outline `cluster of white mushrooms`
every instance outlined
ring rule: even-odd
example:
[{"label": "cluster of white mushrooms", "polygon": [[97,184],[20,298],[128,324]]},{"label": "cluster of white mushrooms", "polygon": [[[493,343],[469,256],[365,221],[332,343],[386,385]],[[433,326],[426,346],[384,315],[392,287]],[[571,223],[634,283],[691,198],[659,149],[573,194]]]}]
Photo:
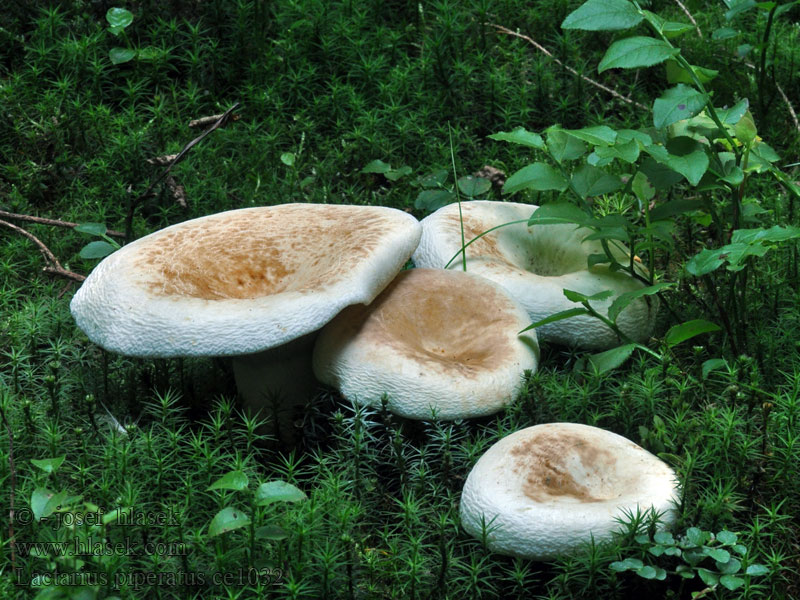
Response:
[{"label": "cluster of white mushrooms", "polygon": [[[567,225],[527,226],[524,222],[495,230],[464,249],[464,260],[448,261],[462,249],[462,226],[466,242],[501,224],[529,218],[537,206],[499,202],[472,201],[444,207],[421,222],[400,210],[368,206],[291,204],[229,211],[174,225],[133,242],[100,262],[70,302],[75,321],[91,340],[109,351],[140,357],[231,356],[237,386],[247,408],[254,412],[270,406],[269,399],[281,394],[294,404],[306,401],[317,380],[335,387],[350,401],[378,406],[386,395],[390,411],[412,419],[481,417],[499,411],[517,396],[526,371],[536,371],[540,353],[535,332],[518,333],[532,321],[573,306],[561,293],[564,287],[589,295],[611,288],[617,295],[642,285],[633,278],[600,265],[587,269],[587,256],[601,251],[599,243],[582,240],[589,232]],[[502,439],[480,459],[465,484],[461,514],[465,529],[475,536],[488,523],[488,545],[497,551],[541,560],[571,551],[580,540],[607,538],[624,511],[653,509],[667,513],[677,494],[674,473],[662,462],[628,440],[602,430],[574,424],[547,424],[525,429]],[[615,333],[595,319],[584,316],[539,328],[540,339],[591,349],[609,348],[618,343]],[[656,309],[644,299],[631,302],[616,322],[632,340],[648,338]],[[411,256],[417,268],[401,271]]]}]

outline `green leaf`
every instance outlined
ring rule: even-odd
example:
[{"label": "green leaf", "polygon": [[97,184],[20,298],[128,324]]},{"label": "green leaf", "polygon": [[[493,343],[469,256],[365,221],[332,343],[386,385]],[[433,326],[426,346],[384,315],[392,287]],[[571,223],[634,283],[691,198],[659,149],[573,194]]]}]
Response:
[{"label": "green leaf", "polygon": [[666,190],[682,180],[682,176],[678,173],[661,163],[652,158],[647,158],[640,164],[640,172],[645,174],[649,180],[657,190]]},{"label": "green leaf", "polygon": [[645,579],[655,579],[657,574],[656,569],[652,566],[646,565],[636,571],[637,575]]},{"label": "green leaf", "polygon": [[31,459],[31,463],[35,466],[41,469],[45,472],[49,474],[55,472],[65,460],[65,456],[55,458],[39,459]]},{"label": "green leaf", "polygon": [[101,521],[103,525],[107,525],[112,524],[118,520],[124,515],[128,515],[132,510],[129,508],[124,508],[118,507],[111,511],[103,514]]},{"label": "green leaf", "polygon": [[449,170],[443,169],[419,177],[417,180],[417,184],[426,189],[437,189],[442,187],[449,175]]},{"label": "green leaf", "polygon": [[754,141],[757,135],[757,130],[752,115],[748,109],[734,127],[734,133],[739,141],[745,144],[749,144]]},{"label": "green leaf", "polygon": [[675,216],[702,209],[704,205],[702,201],[698,199],[684,198],[679,198],[657,206],[650,211],[651,221],[657,221],[671,218]]},{"label": "green leaf", "polygon": [[719,330],[720,328],[718,325],[702,319],[697,319],[673,326],[667,332],[665,336],[665,342],[669,348],[698,335]]},{"label": "green leaf", "polygon": [[567,203],[549,203],[539,207],[533,212],[528,222],[528,226],[571,223],[581,225],[586,223],[589,219],[585,212],[573,204]]},{"label": "green leaf", "polygon": [[612,570],[619,572],[630,570],[636,570],[641,569],[644,565],[642,561],[638,559],[631,558],[627,558],[622,561],[616,561],[612,562],[609,566]]},{"label": "green leaf", "polygon": [[151,46],[147,46],[138,49],[137,54],[137,58],[142,61],[150,61],[155,60],[163,56],[166,56],[166,52],[163,51],[159,48]]},{"label": "green leaf", "polygon": [[557,127],[552,127],[547,130],[547,147],[550,154],[553,159],[560,164],[565,161],[574,160],[581,157],[587,150],[585,143],[577,138],[566,133],[561,129]]},{"label": "green leaf", "polygon": [[732,591],[737,589],[745,584],[745,580],[739,577],[732,575],[727,574],[722,576],[719,580],[719,584],[727,589]]},{"label": "green leaf", "polygon": [[[698,150],[682,156],[672,154],[663,146],[655,144],[646,147],[645,151],[653,157],[658,162],[667,166],[672,170],[684,176],[691,185],[696,186],[709,167],[709,158],[703,150]],[[658,187],[650,172],[646,172],[650,180]]]},{"label": "green leaf", "polygon": [[690,567],[686,565],[678,565],[675,572],[680,576],[685,579],[693,579],[695,575],[694,570]]},{"label": "green leaf", "polygon": [[736,533],[727,530],[723,530],[717,533],[716,538],[721,544],[726,545],[731,545],[737,543],[738,537]]},{"label": "green leaf", "polygon": [[97,236],[101,236],[106,234],[107,230],[105,223],[81,223],[74,227],[74,231],[91,235]]},{"label": "green leaf", "polygon": [[433,212],[444,206],[453,202],[456,200],[454,193],[447,190],[430,189],[421,191],[416,198],[414,205],[417,209],[429,212]]},{"label": "green leaf", "polygon": [[560,26],[565,29],[576,29],[594,31],[608,31],[626,29],[633,27],[643,19],[636,6],[626,0],[589,0],[565,18]]},{"label": "green leaf", "polygon": [[[281,154],[280,161],[285,165],[289,167],[293,167],[296,161],[296,157],[295,153],[290,152],[286,152]],[[362,168],[362,173],[365,172]],[[366,172],[372,172],[371,170]]]},{"label": "green leaf", "polygon": [[716,111],[723,124],[734,125],[742,118],[747,111],[749,106],[749,102],[746,98],[741,100],[729,108],[717,108]]},{"label": "green leaf", "polygon": [[618,176],[608,173],[603,170],[588,164],[583,164],[574,171],[571,179],[572,185],[576,192],[583,198],[592,197],[614,192],[623,187],[623,183]]},{"label": "green leaf", "polygon": [[241,491],[247,488],[248,484],[248,478],[246,474],[239,470],[235,470],[227,473],[213,483],[206,490],[215,490],[219,489]]},{"label": "green leaf", "polygon": [[458,179],[457,184],[460,191],[467,196],[472,198],[487,193],[491,188],[491,181],[485,178],[472,176],[465,176]]},{"label": "green leaf", "polygon": [[674,538],[670,532],[666,531],[659,531],[654,534],[653,539],[655,543],[673,546],[676,542]]},{"label": "green leaf", "polygon": [[637,345],[632,343],[627,344],[599,353],[589,356],[589,360],[597,370],[601,374],[614,369],[620,366],[628,359]]},{"label": "green leaf", "polygon": [[546,163],[537,162],[526,166],[514,173],[507,179],[503,187],[503,193],[512,193],[526,189],[531,189],[539,191],[555,190],[562,191],[569,185],[561,173]]},{"label": "green leaf", "polygon": [[730,0],[725,3],[728,5],[729,9],[725,14],[725,18],[728,22],[741,13],[752,8],[757,4],[755,0]]},{"label": "green leaf", "polygon": [[576,316],[589,314],[588,310],[584,308],[571,308],[554,314],[533,323],[519,332],[520,334],[541,326],[570,318]]},{"label": "green leaf", "polygon": [[644,296],[657,294],[662,290],[675,286],[675,283],[659,283],[628,292],[623,293],[616,297],[608,309],[608,318],[615,323],[619,315],[630,303],[639,298]]},{"label": "green leaf", "polygon": [[[386,163],[379,159],[375,159],[367,164],[361,169],[360,173],[365,174],[385,174],[392,170],[391,164]],[[283,160],[283,155],[280,159]]]},{"label": "green leaf", "polygon": [[735,558],[730,557],[727,561],[716,560],[716,566],[720,573],[729,575],[733,575],[739,572],[741,568],[741,561]]},{"label": "green leaf", "polygon": [[56,494],[45,487],[37,487],[33,492],[30,499],[30,504],[33,515],[36,521],[38,521],[49,516],[59,508],[67,497],[67,491],[63,491]]},{"label": "green leaf", "polygon": [[679,53],[679,49],[672,47],[665,42],[652,37],[636,36],[613,42],[598,65],[598,73],[613,68],[633,68],[646,67],[658,64]]},{"label": "green leaf", "polygon": [[712,371],[727,367],[727,363],[725,359],[719,358],[705,360],[702,366],[702,379],[706,380],[708,376]]},{"label": "green leaf", "polygon": [[769,574],[770,570],[765,566],[761,564],[750,564],[746,569],[745,574],[751,576],[761,576]]},{"label": "green leaf", "polygon": [[600,159],[594,166],[600,166],[603,164],[608,164],[614,159],[619,159],[629,163],[633,163],[638,159],[640,152],[640,147],[638,142],[634,140],[620,141],[619,138],[613,146],[597,146],[594,150],[593,155]]},{"label": "green leaf", "polygon": [[124,29],[132,23],[134,17],[132,13],[124,8],[112,7],[106,12],[106,19],[110,26],[116,28]]},{"label": "green leaf", "polygon": [[[667,82],[671,84],[676,84],[681,83],[693,85],[694,81],[690,73],[685,69],[675,60],[669,60],[665,62]],[[695,74],[701,83],[708,83],[718,75],[718,71],[692,65]]]},{"label": "green leaf", "polygon": [[105,241],[92,241],[81,249],[79,256],[84,259],[98,259],[103,258],[115,252],[117,248]]},{"label": "green leaf", "polygon": [[704,550],[706,554],[719,563],[726,563],[731,560],[731,556],[729,552],[721,548],[708,548],[707,546]]},{"label": "green leaf", "polygon": [[527,131],[522,127],[518,127],[510,132],[500,132],[487,136],[491,139],[498,141],[504,141],[534,148],[541,150],[545,150],[545,144],[543,138],[537,133]]},{"label": "green leaf", "polygon": [[113,47],[109,52],[109,58],[114,65],[122,64],[131,61],[136,55],[136,51],[129,48]]},{"label": "green leaf", "polygon": [[653,116],[654,126],[660,129],[678,121],[692,117],[699,113],[707,102],[707,96],[693,87],[682,84],[678,85],[665,91],[653,104]]},{"label": "green leaf", "polygon": [[573,302],[578,302],[601,301],[610,298],[615,293],[611,290],[604,290],[589,296],[577,291],[566,289],[562,289],[563,293],[566,298]]},{"label": "green leaf", "polygon": [[259,506],[265,506],[277,502],[297,502],[305,500],[307,497],[305,493],[293,485],[283,481],[273,481],[262,483],[257,489],[255,493],[255,503]]},{"label": "green leaf", "polygon": [[411,174],[413,170],[410,166],[404,166],[397,169],[392,169],[383,174],[385,178],[390,181],[396,181],[405,176]]},{"label": "green leaf", "polygon": [[708,586],[716,586],[719,582],[719,575],[708,570],[703,568],[698,568],[697,573],[702,581]]},{"label": "green leaf", "polygon": [[723,27],[715,30],[712,34],[712,39],[718,41],[729,39],[736,37],[741,34],[736,30],[729,27]]},{"label": "green leaf", "polygon": [[218,535],[232,531],[249,525],[251,521],[248,515],[242,511],[231,507],[226,507],[218,512],[212,520],[209,526],[208,533],[209,537],[214,537]]},{"label": "green leaf", "polygon": [[607,126],[603,125],[582,128],[577,130],[562,130],[570,135],[595,146],[609,146],[615,143],[617,135],[616,131]]}]

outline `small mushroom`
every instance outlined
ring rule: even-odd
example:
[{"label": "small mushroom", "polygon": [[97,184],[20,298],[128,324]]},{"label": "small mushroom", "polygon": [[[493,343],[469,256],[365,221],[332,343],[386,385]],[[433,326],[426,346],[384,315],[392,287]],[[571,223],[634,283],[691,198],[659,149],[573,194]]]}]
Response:
[{"label": "small mushroom", "polygon": [[413,269],[402,272],[369,306],[352,306],[344,310],[321,331],[314,350],[313,367],[318,380],[337,388],[348,400],[379,407],[383,394],[387,395],[389,411],[415,420],[431,418],[432,408],[441,419],[476,417],[494,413],[513,400],[523,383],[523,372],[538,368],[538,346],[534,332],[517,335],[529,322],[525,311],[500,287],[486,279],[468,273],[435,269]]},{"label": "small mushroom", "polygon": [[247,406],[255,410],[266,407],[267,397],[280,392],[298,404],[314,385],[310,362],[313,334],[347,305],[370,302],[397,274],[417,245],[421,231],[417,220],[402,211],[380,207],[337,205],[287,204],[223,212],[173,225],[131,243],[103,260],[93,271],[72,299],[70,308],[77,324],[93,342],[112,352],[138,357],[232,356],[237,384]]},{"label": "small mushroom", "polygon": [[676,518],[675,505],[680,496],[675,474],[667,464],[624,437],[595,427],[572,423],[551,423],[530,427],[508,435],[492,446],[478,461],[466,480],[461,497],[461,523],[469,534],[480,539],[484,531],[488,531],[488,547],[498,553],[538,560],[546,560],[572,553],[592,538],[598,542],[609,540],[627,514],[652,510],[659,514],[663,526],[671,525]]},{"label": "small mushroom", "polygon": [[[592,306],[604,317],[613,299],[622,293],[640,289],[644,284],[624,272],[610,270],[607,265],[588,266],[588,257],[593,254],[603,254],[602,244],[596,240],[583,240],[593,231],[568,224],[538,225],[529,228],[524,222],[498,228],[468,246],[465,251],[467,270],[490,279],[503,287],[527,310],[532,321],[538,321],[561,311],[579,306],[564,297],[563,288],[589,295],[611,289],[615,295],[606,300],[591,302]],[[461,223],[458,204],[449,204],[422,220],[422,239],[412,258],[417,267],[443,268],[461,249]],[[542,326],[537,329],[540,340],[587,349],[604,349],[619,345],[617,335],[597,318],[585,314]],[[538,207],[534,205],[488,201],[461,202],[465,243],[490,229],[511,221],[527,220]],[[617,319],[617,324],[623,333],[636,341],[646,341],[653,329],[657,306],[654,297],[636,299],[624,309]],[[627,250],[616,249],[615,258],[620,262],[628,262]],[[462,269],[462,261],[460,255],[450,264],[449,269]]]}]

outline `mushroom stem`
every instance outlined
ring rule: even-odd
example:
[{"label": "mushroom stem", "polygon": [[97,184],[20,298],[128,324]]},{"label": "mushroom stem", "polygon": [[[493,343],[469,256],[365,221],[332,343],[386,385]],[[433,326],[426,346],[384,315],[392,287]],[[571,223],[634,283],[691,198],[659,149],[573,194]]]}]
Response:
[{"label": "mushroom stem", "polygon": [[317,384],[311,367],[311,355],[317,332],[315,331],[280,346],[260,352],[232,357],[232,362],[237,388],[245,409],[249,414],[258,414],[269,419],[263,432],[274,436],[279,440],[286,443],[293,443],[296,439],[294,421],[314,392]]}]

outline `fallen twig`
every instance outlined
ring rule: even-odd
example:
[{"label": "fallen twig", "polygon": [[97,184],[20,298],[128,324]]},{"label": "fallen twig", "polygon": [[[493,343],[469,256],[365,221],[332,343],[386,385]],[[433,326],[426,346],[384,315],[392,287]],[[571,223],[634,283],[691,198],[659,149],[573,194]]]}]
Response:
[{"label": "fallen twig", "polygon": [[[46,218],[23,214],[11,213],[6,211],[0,210],[0,217],[8,219],[62,227],[73,228],[79,225],[78,223]],[[106,234],[112,237],[125,238],[125,233],[113,230],[107,230]]]},{"label": "fallen twig", "polygon": [[702,33],[696,21],[690,12],[683,3],[679,0],[675,0],[675,1],[684,13],[694,26],[697,33],[700,39],[704,39]]},{"label": "fallen twig", "polygon": [[510,35],[524,40],[531,44],[538,50],[550,58],[557,64],[574,75],[582,79],[588,83],[610,94],[616,98],[625,102],[636,106],[639,108],[651,112],[650,108],[630,98],[623,95],[615,90],[604,85],[584,75],[579,73],[574,69],[565,64],[557,58],[548,50],[530,37],[497,24],[488,23],[489,26],[493,27],[503,34]]},{"label": "fallen twig", "polygon": [[63,277],[79,282],[83,282],[87,277],[63,268],[55,256],[45,244],[35,236],[26,230],[4,220],[0,220],[0,225],[11,229],[27,238],[36,244],[48,264],[43,270],[44,272]]},{"label": "fallen twig", "polygon": [[240,105],[236,101],[224,114],[217,116],[212,126],[210,127],[197,137],[186,144],[180,152],[174,156],[167,166],[157,177],[153,179],[144,192],[131,201],[129,198],[128,213],[126,217],[125,237],[128,241],[132,236],[132,231],[133,215],[136,208],[141,201],[149,196],[155,185],[165,178],[176,164],[182,160],[189,150],[201,141],[212,132],[225,124],[233,111]]}]

